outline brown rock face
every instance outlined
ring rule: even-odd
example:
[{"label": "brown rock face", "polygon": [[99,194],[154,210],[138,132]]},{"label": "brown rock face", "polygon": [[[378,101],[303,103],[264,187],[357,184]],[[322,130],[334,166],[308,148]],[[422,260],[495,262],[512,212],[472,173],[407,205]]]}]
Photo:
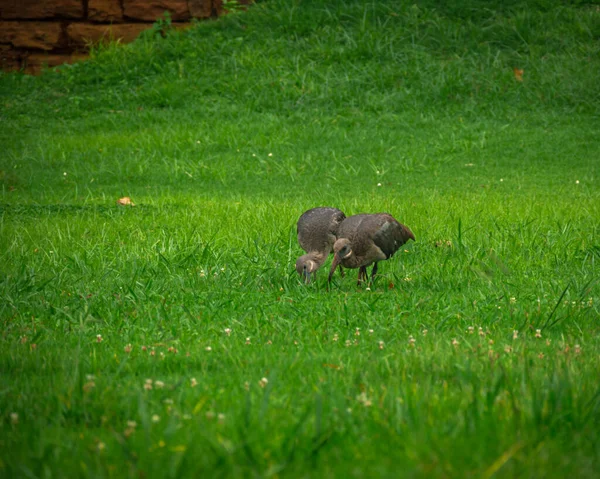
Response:
[{"label": "brown rock face", "polygon": [[59,65],[67,63],[73,63],[87,58],[87,55],[74,53],[59,54],[37,53],[31,53],[24,58],[24,67],[26,72],[36,74],[40,73],[44,66],[51,67],[59,66]]},{"label": "brown rock face", "polygon": [[188,4],[190,15],[195,18],[209,18],[212,14],[212,0],[188,0]]},{"label": "brown rock face", "polygon": [[88,19],[93,22],[107,23],[114,22],[123,22],[123,14],[120,0],[88,0]]},{"label": "brown rock face", "polygon": [[8,43],[17,48],[24,48],[45,50],[49,51],[60,45],[61,27],[59,23],[33,22],[8,22],[0,21],[0,43]]},{"label": "brown rock face", "polygon": [[86,46],[90,43],[97,43],[103,41],[116,40],[120,40],[124,42],[132,42],[143,31],[152,27],[152,24],[141,24],[137,23],[133,24],[94,25],[79,23],[72,23],[67,28],[67,33],[69,44],[77,46]]},{"label": "brown rock face", "polygon": [[0,18],[5,19],[30,19],[61,18],[83,18],[84,14],[83,1],[79,0],[0,0]]},{"label": "brown rock face", "polygon": [[5,71],[16,70],[20,68],[21,64],[21,53],[13,49],[8,45],[0,45],[0,68]]},{"label": "brown rock face", "polygon": [[177,21],[188,20],[190,17],[188,9],[187,0],[123,0],[124,12],[124,16],[128,19],[148,21],[155,21],[163,16],[164,11],[169,11],[172,21]]}]

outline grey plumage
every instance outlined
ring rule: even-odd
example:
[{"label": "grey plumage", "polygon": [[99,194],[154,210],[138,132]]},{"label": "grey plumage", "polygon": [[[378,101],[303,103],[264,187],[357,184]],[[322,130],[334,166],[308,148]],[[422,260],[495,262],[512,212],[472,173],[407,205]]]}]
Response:
[{"label": "grey plumage", "polygon": [[310,280],[310,276],[320,268],[332,250],[337,237],[336,238],[337,231],[339,226],[346,217],[342,211],[336,208],[326,207],[317,207],[309,210],[303,213],[300,217],[297,224],[297,229],[298,241],[302,249],[307,253],[297,259],[296,266],[297,272],[304,277],[308,283]]},{"label": "grey plumage", "polygon": [[339,227],[337,233],[338,238],[334,244],[334,258],[329,276],[330,282],[336,267],[340,264],[347,268],[359,268],[358,283],[367,278],[367,266],[374,264],[371,279],[373,280],[377,272],[377,263],[393,256],[396,251],[410,239],[415,240],[414,234],[408,227],[400,223],[388,213],[379,213],[375,214],[360,214],[346,218]]}]

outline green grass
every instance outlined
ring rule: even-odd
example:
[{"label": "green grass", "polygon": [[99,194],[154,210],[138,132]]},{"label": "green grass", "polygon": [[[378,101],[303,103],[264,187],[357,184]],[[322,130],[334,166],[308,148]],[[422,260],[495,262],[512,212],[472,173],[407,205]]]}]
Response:
[{"label": "green grass", "polygon": [[[271,1],[163,38],[150,33],[132,44],[98,47],[91,60],[33,78],[11,74],[0,76],[0,323],[0,474],[7,477],[264,477],[593,477],[600,466],[599,312],[600,212],[600,11],[597,5],[578,2],[462,2],[441,7],[435,2]],[[355,286],[356,270],[326,289],[327,262],[314,285],[302,285],[293,268],[299,250],[294,225],[303,210],[320,205],[336,206],[349,213],[388,211],[412,229],[418,239],[379,267],[381,275],[369,290]],[[116,206],[121,196],[131,196],[136,207]],[[523,83],[516,80],[512,68],[524,69]]]}]

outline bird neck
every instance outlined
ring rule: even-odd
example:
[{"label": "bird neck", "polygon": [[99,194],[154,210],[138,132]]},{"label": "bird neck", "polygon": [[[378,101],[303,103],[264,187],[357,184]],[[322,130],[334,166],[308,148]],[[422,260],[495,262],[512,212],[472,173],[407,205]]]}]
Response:
[{"label": "bird neck", "polygon": [[361,266],[361,261],[357,258],[355,254],[353,254],[348,257],[343,259],[342,258],[341,264],[345,267],[351,269],[357,268]]},{"label": "bird neck", "polygon": [[324,254],[319,252],[314,251],[312,252],[311,252],[307,255],[309,259],[316,263],[317,267],[321,267],[325,261],[327,255]]}]

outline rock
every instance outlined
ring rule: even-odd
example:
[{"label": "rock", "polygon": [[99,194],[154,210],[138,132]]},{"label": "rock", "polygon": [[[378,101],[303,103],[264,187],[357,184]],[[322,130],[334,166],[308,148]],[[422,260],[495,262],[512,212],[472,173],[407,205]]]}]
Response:
[{"label": "rock", "polygon": [[54,22],[26,22],[16,21],[8,22],[0,21],[0,43],[10,43],[13,47],[46,50],[51,50],[61,45],[61,27],[60,23]]},{"label": "rock", "polygon": [[198,18],[206,18],[211,17],[212,13],[212,0],[188,0],[189,14],[190,12],[191,17]]},{"label": "rock", "polygon": [[3,71],[18,70],[21,68],[22,53],[14,49],[9,45],[0,45],[0,67]]},{"label": "rock", "polygon": [[128,19],[148,21],[153,22],[162,17],[165,11],[170,12],[171,20],[178,21],[189,20],[190,16],[187,3],[187,0],[123,0],[124,13],[124,17]]},{"label": "rock", "polygon": [[25,57],[23,63],[25,72],[35,74],[40,74],[44,67],[55,67],[67,63],[72,63],[86,59],[89,55],[74,53],[57,54],[39,53],[32,53]]},{"label": "rock", "polygon": [[212,0],[212,8],[214,11],[216,15],[221,15],[224,13],[223,8],[223,0]]},{"label": "rock", "polygon": [[116,22],[123,22],[123,12],[121,6],[121,2],[118,0],[88,0],[88,19],[93,22],[105,23]]},{"label": "rock", "polygon": [[141,32],[152,27],[152,24],[131,23],[110,25],[95,25],[79,23],[73,23],[67,26],[67,35],[69,44],[77,46],[85,46],[91,43],[97,43],[102,41],[119,40],[123,42],[130,42],[136,39]]},{"label": "rock", "polygon": [[0,0],[0,18],[5,19],[32,19],[59,18],[84,18],[84,9],[82,0]]}]

